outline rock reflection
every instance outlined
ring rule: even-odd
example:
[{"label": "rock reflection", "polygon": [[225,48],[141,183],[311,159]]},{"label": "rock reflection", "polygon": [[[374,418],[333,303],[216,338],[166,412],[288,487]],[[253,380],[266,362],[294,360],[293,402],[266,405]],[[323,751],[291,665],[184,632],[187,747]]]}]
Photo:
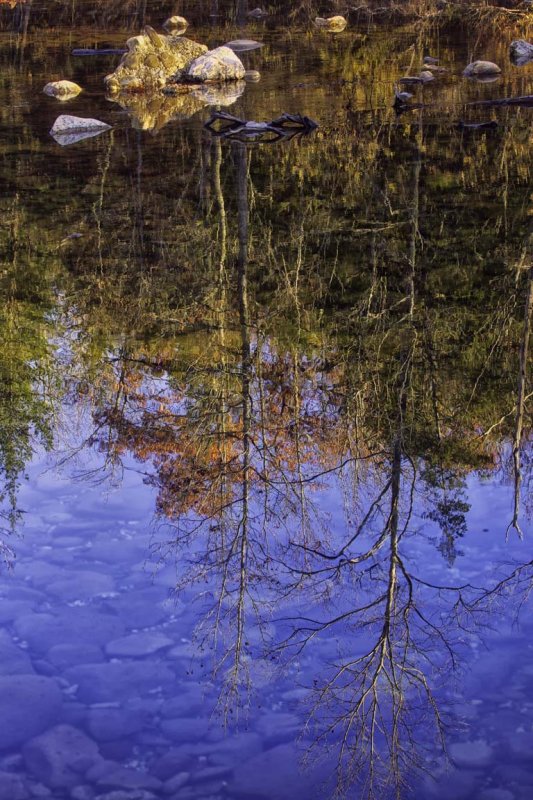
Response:
[{"label": "rock reflection", "polygon": [[239,81],[227,86],[216,86],[204,87],[190,86],[174,95],[165,94],[161,92],[148,95],[131,93],[108,98],[118,104],[128,112],[132,119],[132,126],[137,129],[157,132],[170,122],[187,120],[203,109],[211,105],[230,106],[242,95],[246,86],[245,81]]}]

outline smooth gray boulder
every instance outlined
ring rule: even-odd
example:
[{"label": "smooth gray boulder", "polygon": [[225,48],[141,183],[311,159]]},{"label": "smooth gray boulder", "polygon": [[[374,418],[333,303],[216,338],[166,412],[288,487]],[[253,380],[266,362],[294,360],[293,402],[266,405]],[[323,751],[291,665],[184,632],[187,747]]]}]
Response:
[{"label": "smooth gray boulder", "polygon": [[478,60],[468,64],[462,74],[467,77],[481,77],[497,75],[501,73],[501,68],[496,64],[489,61]]},{"label": "smooth gray boulder", "polygon": [[60,717],[62,706],[62,697],[61,692],[55,680],[46,677],[34,675],[0,676],[0,705],[1,713],[0,736],[0,750],[15,748],[37,735],[56,723]]},{"label": "smooth gray boulder", "polygon": [[510,46],[510,56],[512,61],[516,64],[520,66],[527,63],[533,59],[533,45],[524,40],[514,40]]},{"label": "smooth gray boulder", "polygon": [[78,686],[77,694],[80,701],[87,703],[93,703],[122,702],[132,697],[155,691],[159,688],[167,688],[175,682],[175,674],[164,663],[148,661],[136,661],[134,662],[113,662],[109,663],[80,665],[66,670],[64,676],[69,682]]},{"label": "smooth gray boulder", "polygon": [[222,46],[208,52],[195,59],[188,67],[185,74],[187,79],[200,82],[220,82],[244,79],[246,71],[244,65],[234,51],[228,47]]},{"label": "smooth gray boulder", "polygon": [[96,763],[102,759],[99,753],[98,745],[79,730],[69,725],[60,724],[50,729],[25,744],[23,751],[26,769],[46,785],[52,788],[71,788],[81,783],[81,776]]}]

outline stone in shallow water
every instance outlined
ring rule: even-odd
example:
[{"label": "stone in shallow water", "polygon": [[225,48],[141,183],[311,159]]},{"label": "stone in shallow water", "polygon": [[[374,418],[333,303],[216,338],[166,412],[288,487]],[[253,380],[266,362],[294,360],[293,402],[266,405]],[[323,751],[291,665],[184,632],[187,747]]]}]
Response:
[{"label": "stone in shallow water", "polygon": [[149,631],[138,632],[109,642],[106,646],[106,653],[111,657],[142,657],[153,654],[174,644],[173,640],[161,633]]},{"label": "stone in shallow water", "polygon": [[170,748],[161,756],[155,761],[151,768],[151,772],[160,779],[164,781],[168,780],[177,774],[185,771],[192,766],[195,760],[195,755],[190,748],[183,748]]},{"label": "stone in shallow water", "polygon": [[127,700],[130,696],[141,695],[155,691],[159,688],[167,688],[175,682],[175,674],[167,666],[162,663],[150,661],[137,661],[135,662],[118,662],[82,665],[71,668],[65,672],[65,677],[70,683],[78,685],[78,698],[83,702],[89,703],[112,702]]},{"label": "stone in shallow water", "polygon": [[62,705],[62,696],[59,688],[54,679],[33,675],[22,676],[8,676],[0,677],[0,705],[1,713],[0,736],[0,750],[13,748],[24,743],[56,723],[60,716]]},{"label": "stone in shallow water", "polygon": [[23,777],[17,774],[6,772],[0,772],[0,800],[26,800],[29,796],[29,792],[27,784]]},{"label": "stone in shallow water", "polygon": [[106,599],[104,607],[109,609],[123,620],[129,629],[136,628],[142,628],[155,625],[167,619],[175,610],[173,605],[167,605],[168,591],[161,587],[153,586],[133,592],[125,592],[114,598]]},{"label": "stone in shallow water", "polygon": [[167,780],[166,780],[163,786],[163,792],[170,795],[175,793],[189,782],[190,776],[190,772],[180,772]]},{"label": "stone in shallow water", "polygon": [[198,717],[196,718],[184,718],[163,720],[160,726],[163,733],[175,743],[183,743],[196,742],[205,738],[209,731],[211,726],[211,720],[207,717]]},{"label": "stone in shallow water", "polygon": [[486,767],[491,763],[493,756],[492,748],[483,739],[450,744],[449,751],[451,759],[457,766],[474,769]]},{"label": "stone in shallow water", "polygon": [[104,661],[104,655],[102,649],[96,645],[86,644],[82,642],[75,644],[61,644],[53,646],[47,653],[47,660],[53,665],[59,669],[64,669],[81,664],[96,663],[100,663]]},{"label": "stone in shallow water", "polygon": [[162,787],[161,781],[154,777],[138,770],[130,769],[117,764],[111,769],[110,769],[96,779],[96,784],[105,788],[138,789],[159,791]]},{"label": "stone in shallow water", "polygon": [[470,800],[475,796],[474,792],[483,783],[485,775],[481,772],[475,772],[468,770],[457,770],[452,768],[446,771],[438,780],[428,777],[424,782],[422,792],[416,793],[416,797],[432,800]]},{"label": "stone in shallow water", "polygon": [[507,737],[507,745],[511,756],[513,760],[529,762],[533,761],[533,734],[530,732],[525,732],[521,733],[513,733]]},{"label": "stone in shallow water", "polygon": [[262,735],[267,747],[294,740],[301,733],[301,725],[296,715],[288,713],[271,713],[262,715],[258,720],[256,726],[258,732]]},{"label": "stone in shallow water", "polygon": [[101,759],[97,744],[79,730],[69,725],[58,725],[28,742],[23,749],[23,754],[26,766],[29,771],[48,786],[54,788],[73,787],[80,783],[80,775],[86,772],[93,764]]},{"label": "stone in shallow water", "polygon": [[25,614],[30,614],[38,603],[24,600],[8,600],[4,598],[0,598],[0,625],[4,625]]},{"label": "stone in shallow water", "polygon": [[475,800],[515,800],[515,795],[511,791],[504,789],[496,788],[492,788],[481,792],[476,796]]},{"label": "stone in shallow water", "polygon": [[32,662],[28,654],[14,643],[9,635],[6,631],[0,631],[0,675],[10,675],[33,674],[35,670],[32,665]]},{"label": "stone in shallow water", "polygon": [[57,614],[43,614],[25,615],[16,620],[14,627],[18,636],[28,642],[31,649],[39,653],[44,653],[54,646],[61,644],[78,644],[82,642],[86,645],[103,645],[109,641],[122,635],[125,630],[124,623],[114,615],[104,614],[92,609],[79,607],[62,608]]},{"label": "stone in shallow water", "polygon": [[228,791],[231,797],[259,800],[295,800],[295,798],[305,798],[309,800],[328,797],[333,787],[325,784],[329,772],[319,765],[308,764],[305,769],[300,768],[300,761],[304,752],[293,744],[283,744],[265,751],[235,767],[234,780],[229,782]]},{"label": "stone in shallow water", "polygon": [[114,589],[114,580],[108,575],[93,571],[85,571],[79,571],[66,578],[52,582],[48,585],[47,589],[50,594],[66,602],[78,600],[88,600],[98,595],[112,592]]},{"label": "stone in shallow water", "polygon": [[228,766],[233,767],[262,752],[263,744],[261,737],[257,734],[252,732],[243,732],[236,734],[232,734],[223,740],[216,744],[210,752],[209,761],[215,765]]},{"label": "stone in shallow water", "polygon": [[141,711],[134,711],[126,709],[108,708],[93,708],[89,710],[87,721],[87,728],[91,736],[96,740],[100,742],[107,742],[120,739],[131,735],[138,732],[144,728],[147,722],[148,715]]}]

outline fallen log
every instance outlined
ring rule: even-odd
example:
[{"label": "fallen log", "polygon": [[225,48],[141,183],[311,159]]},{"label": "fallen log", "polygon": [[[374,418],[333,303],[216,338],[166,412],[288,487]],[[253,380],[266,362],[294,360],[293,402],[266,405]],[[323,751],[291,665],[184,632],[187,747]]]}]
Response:
[{"label": "fallen log", "polygon": [[527,95],[523,96],[490,100],[474,101],[466,104],[470,106],[482,106],[486,107],[499,106],[533,106],[533,95]]},{"label": "fallen log", "polygon": [[101,49],[89,49],[77,48],[72,50],[72,56],[84,56],[107,55],[122,55],[127,51],[124,49],[107,48]]}]

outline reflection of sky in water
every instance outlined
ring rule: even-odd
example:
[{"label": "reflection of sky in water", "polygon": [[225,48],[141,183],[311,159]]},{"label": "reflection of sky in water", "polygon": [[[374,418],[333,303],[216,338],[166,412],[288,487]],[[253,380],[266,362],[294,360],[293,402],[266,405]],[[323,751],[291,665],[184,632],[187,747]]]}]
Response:
[{"label": "reflection of sky in water", "polygon": [[[120,598],[156,591],[155,597],[146,596],[145,619],[133,601],[131,624],[125,615],[126,629],[156,631],[172,640],[172,645],[144,657],[179,668],[175,685],[151,688],[147,696],[156,700],[146,728],[126,736],[130,759],[151,769],[156,761],[155,733],[162,716],[155,709],[162,697],[202,696],[202,735],[194,734],[194,756],[188,755],[192,775],[208,762],[220,760],[229,740],[250,748],[252,773],[243,766],[225,770],[223,791],[230,797],[252,796],[252,783],[258,791],[265,780],[271,797],[301,796],[310,790],[309,782],[294,771],[295,748],[304,750],[335,710],[319,708],[301,743],[296,745],[311,705],[308,690],[319,687],[333,665],[361,656],[372,643],[372,630],[351,632],[338,626],[322,632],[302,652],[288,650],[279,657],[274,645],[292,631],[286,617],[322,618],[333,608],[340,612],[350,604],[349,587],[325,604],[309,605],[304,591],[299,601],[282,602],[272,616],[266,607],[264,640],[277,658],[262,660],[263,640],[254,620],[246,631],[252,684],[248,708],[241,710],[241,741],[233,732],[218,753],[213,742],[220,738],[220,718],[207,718],[221,703],[216,691],[220,676],[212,684],[209,650],[202,646],[202,636],[209,638],[209,619],[203,621],[198,639],[192,629],[211,604],[217,581],[185,591],[176,601],[164,599],[187,569],[185,552],[169,552],[166,561],[158,564],[158,552],[149,553],[159,534],[152,521],[155,490],[144,483],[137,464],[126,458],[120,479],[99,481],[100,458],[84,452],[75,464],[67,461],[59,473],[44,459],[36,459],[29,471],[29,482],[21,487],[20,504],[25,510],[23,536],[17,543],[18,558],[13,574],[2,579],[2,595],[15,598],[18,587],[36,592],[38,613],[55,613],[63,607],[108,614],[124,613]],[[437,785],[432,780],[414,790],[413,797],[468,798],[499,800],[508,797],[491,790],[509,791],[510,765],[517,764],[518,783],[529,779],[526,755],[533,740],[528,692],[531,680],[525,659],[527,628],[510,625],[519,597],[497,599],[480,617],[486,629],[467,624],[464,634],[454,638],[458,659],[458,673],[438,678],[435,696],[449,726],[447,737],[457,768]],[[401,555],[412,572],[428,582],[445,586],[467,584],[489,587],[512,571],[511,561],[522,563],[528,560],[528,541],[519,542],[514,534],[505,545],[505,532],[512,509],[512,487],[500,481],[470,476],[467,482],[468,530],[452,567],[437,550],[439,527],[422,516],[416,500],[410,532],[401,543]],[[334,539],[347,538],[342,496],[330,478],[323,490],[313,494],[313,504],[327,509],[326,518]],[[38,635],[36,652],[32,652],[32,637],[40,616],[35,616],[28,642],[18,639],[41,671],[48,658]],[[186,750],[183,717],[163,719],[163,729]],[[322,778],[338,753],[337,734],[330,736],[330,756],[322,744],[318,752],[325,758],[314,780]],[[89,695],[88,709],[108,703],[107,693]],[[437,667],[443,657],[441,643],[432,641],[432,662]],[[423,757],[436,775],[444,767],[431,755],[431,748]],[[66,687],[67,719],[72,715],[71,687]],[[67,683],[73,680],[73,664],[64,671]],[[158,610],[150,626],[150,601]],[[524,786],[511,797],[526,798]],[[53,639],[52,658],[57,658],[57,640]],[[88,477],[71,481],[72,471]],[[184,701],[185,724],[189,724],[189,712]],[[79,648],[80,663],[86,653],[82,643]],[[131,701],[119,700],[122,710]]]}]

